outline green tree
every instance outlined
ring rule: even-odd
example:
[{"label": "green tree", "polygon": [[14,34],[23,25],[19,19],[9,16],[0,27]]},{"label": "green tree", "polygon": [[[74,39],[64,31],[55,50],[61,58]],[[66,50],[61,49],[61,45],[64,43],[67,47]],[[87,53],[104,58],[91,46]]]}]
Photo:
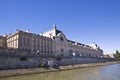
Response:
[{"label": "green tree", "polygon": [[120,58],[120,52],[117,50],[116,49],[115,58]]}]

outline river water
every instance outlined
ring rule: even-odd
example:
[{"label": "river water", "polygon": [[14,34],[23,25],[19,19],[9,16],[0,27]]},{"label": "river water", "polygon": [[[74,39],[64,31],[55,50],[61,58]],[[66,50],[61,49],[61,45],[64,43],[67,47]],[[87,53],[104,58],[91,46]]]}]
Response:
[{"label": "river water", "polygon": [[115,65],[110,65],[95,67],[85,68],[77,69],[62,71],[55,72],[43,73],[35,74],[21,75],[17,76],[7,77],[0,78],[0,80],[120,80],[120,64],[113,64]]}]

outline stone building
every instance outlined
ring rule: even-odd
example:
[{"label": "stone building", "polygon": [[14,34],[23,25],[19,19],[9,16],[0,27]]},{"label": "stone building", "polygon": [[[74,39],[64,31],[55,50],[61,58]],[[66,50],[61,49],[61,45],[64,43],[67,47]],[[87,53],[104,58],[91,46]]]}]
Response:
[{"label": "stone building", "polygon": [[52,46],[53,42],[51,38],[46,37],[36,34],[31,33],[18,30],[16,30],[16,32],[7,36],[7,46],[10,50],[10,48],[21,50],[30,52],[43,53],[52,53],[53,49],[52,51]]},{"label": "stone building", "polygon": [[73,41],[66,38],[65,34],[61,31],[57,29],[56,25],[55,25],[52,27],[54,28],[44,33],[43,32],[43,36],[45,36],[51,38],[52,38],[52,39],[54,43],[53,48],[54,46],[53,53],[55,53],[56,55],[69,56],[82,57],[97,58],[102,58],[103,56],[103,52],[101,48],[100,50],[100,48],[97,44],[87,45]]},{"label": "stone building", "polygon": [[6,44],[6,36],[0,36],[0,47],[2,48],[6,48],[7,47]]},{"label": "stone building", "polygon": [[77,42],[67,39],[65,35],[62,31],[57,29],[56,25],[54,25],[52,29],[46,32],[42,33],[42,35],[38,35],[38,34],[31,33],[27,31],[15,30],[17,31],[12,34],[11,34],[6,37],[0,37],[0,46],[5,46],[9,49],[17,50],[18,52],[21,51],[27,51],[27,53],[44,53],[48,54],[51,53],[57,55],[59,55],[65,57],[79,57],[96,58],[102,58],[103,56],[103,52],[98,45],[93,43],[94,44],[88,45]]}]

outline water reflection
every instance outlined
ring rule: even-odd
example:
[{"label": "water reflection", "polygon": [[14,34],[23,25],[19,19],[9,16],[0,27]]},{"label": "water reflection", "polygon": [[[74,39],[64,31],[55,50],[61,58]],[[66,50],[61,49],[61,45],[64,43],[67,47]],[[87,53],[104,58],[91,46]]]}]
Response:
[{"label": "water reflection", "polygon": [[120,75],[119,77],[120,73],[120,64],[114,64],[116,65],[111,65],[96,67],[86,68],[78,69],[63,71],[53,72],[38,74],[34,74],[24,75],[18,76],[8,77],[0,78],[0,80],[120,80]]}]

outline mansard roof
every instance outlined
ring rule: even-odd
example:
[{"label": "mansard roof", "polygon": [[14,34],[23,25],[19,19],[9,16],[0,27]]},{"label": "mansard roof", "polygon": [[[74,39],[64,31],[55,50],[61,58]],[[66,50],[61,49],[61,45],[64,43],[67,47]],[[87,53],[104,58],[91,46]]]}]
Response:
[{"label": "mansard roof", "polygon": [[57,29],[56,30],[56,35],[58,35],[58,34],[63,32]]},{"label": "mansard roof", "polygon": [[75,41],[69,40],[67,40],[68,42],[75,43]]},{"label": "mansard roof", "polygon": [[84,44],[76,42],[71,40],[66,40],[69,42],[73,44],[77,43],[77,45],[84,46],[89,48],[93,48],[91,46]]}]

